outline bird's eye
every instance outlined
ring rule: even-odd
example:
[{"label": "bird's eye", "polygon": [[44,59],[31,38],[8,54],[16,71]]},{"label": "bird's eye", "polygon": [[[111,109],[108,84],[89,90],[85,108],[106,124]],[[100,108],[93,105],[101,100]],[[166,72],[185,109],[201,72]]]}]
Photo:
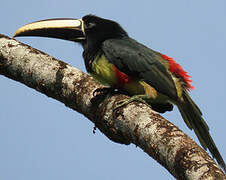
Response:
[{"label": "bird's eye", "polygon": [[91,29],[96,26],[96,24],[92,22],[90,22],[86,24],[86,29]]}]

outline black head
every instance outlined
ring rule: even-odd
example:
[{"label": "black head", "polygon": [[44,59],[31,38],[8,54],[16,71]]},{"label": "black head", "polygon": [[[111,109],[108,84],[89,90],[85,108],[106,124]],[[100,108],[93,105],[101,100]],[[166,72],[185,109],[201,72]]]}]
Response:
[{"label": "black head", "polygon": [[92,15],[87,15],[82,18],[84,28],[84,32],[87,45],[88,44],[97,46],[99,45],[104,41],[108,39],[117,38],[121,38],[129,35],[127,33],[117,22],[114,21],[102,18]]},{"label": "black head", "polygon": [[121,38],[129,35],[127,33],[117,22],[114,21],[102,18],[92,15],[87,15],[82,18],[82,19],[84,23],[84,29],[86,38],[95,38],[101,41],[108,39],[115,38]]}]

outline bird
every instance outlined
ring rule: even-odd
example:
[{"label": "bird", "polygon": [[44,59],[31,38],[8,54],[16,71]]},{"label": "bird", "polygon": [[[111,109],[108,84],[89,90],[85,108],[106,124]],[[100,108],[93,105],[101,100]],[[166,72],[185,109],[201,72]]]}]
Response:
[{"label": "bird", "polygon": [[120,24],[113,20],[102,18],[92,14],[88,14],[80,19],[68,18],[47,19],[34,22],[25,25],[16,30],[13,37],[26,36],[34,36],[56,38],[76,42],[82,45],[83,49],[83,57],[86,69],[88,73],[101,83],[116,90],[122,90],[132,97],[129,100],[122,102],[120,106],[135,100],[140,100],[150,105],[155,110],[162,113],[168,111],[172,111],[174,104],[178,107],[184,121],[190,130],[194,130],[202,146],[205,150],[209,150],[212,155],[225,172],[226,170],[226,165],[214,141],[209,132],[209,128],[202,116],[202,112],[189,95],[189,91],[193,89],[191,78],[185,70],[172,58],[166,55],[151,49],[130,37]]}]

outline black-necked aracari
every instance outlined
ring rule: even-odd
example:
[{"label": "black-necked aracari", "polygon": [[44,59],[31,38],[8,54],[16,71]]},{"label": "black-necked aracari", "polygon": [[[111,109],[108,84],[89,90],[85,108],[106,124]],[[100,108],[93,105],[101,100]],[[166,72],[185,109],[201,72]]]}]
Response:
[{"label": "black-necked aracari", "polygon": [[102,83],[116,89],[124,91],[134,97],[145,98],[145,101],[151,105],[156,111],[163,112],[172,110],[173,104],[176,104],[186,124],[189,128],[194,130],[200,142],[204,149],[208,149],[222,168],[226,171],[225,163],[214,142],[209,133],[209,128],[203,118],[200,110],[188,94],[188,91],[194,87],[191,84],[190,76],[184,71],[182,67],[171,58],[165,55],[155,51],[149,48],[129,37],[127,33],[118,23],[111,20],[105,19],[92,15],[87,15],[80,19],[51,19],[34,22],[23,26],[15,32],[14,37],[19,36],[33,36],[50,37],[73,41],[81,44],[84,50],[83,55],[87,71],[96,79]]}]

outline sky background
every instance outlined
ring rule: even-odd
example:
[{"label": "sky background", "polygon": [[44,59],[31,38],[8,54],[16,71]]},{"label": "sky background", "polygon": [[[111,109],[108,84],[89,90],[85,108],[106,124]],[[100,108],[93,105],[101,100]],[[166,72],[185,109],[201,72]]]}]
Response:
[{"label": "sky background", "polygon": [[[151,48],[173,57],[178,62],[192,75],[195,88],[191,93],[193,99],[201,109],[208,124],[212,135],[224,159],[226,160],[226,133],[225,129],[226,125],[225,113],[226,87],[226,4],[226,0],[169,0],[128,1],[114,0],[110,1],[78,0],[49,1],[43,0],[34,1],[28,0],[15,1],[1,0],[0,14],[1,20],[0,33],[10,36],[22,25],[38,20],[51,18],[64,17],[80,18],[85,15],[91,13],[105,18],[109,18],[117,21],[126,29],[130,36]],[[0,75],[0,180],[52,180],[96,179],[113,180],[128,179],[133,180],[138,179],[175,179],[168,172],[155,161],[134,145],[125,146],[110,141],[98,130],[93,134],[93,124],[82,115],[70,109],[63,104],[21,84]],[[26,37],[17,39],[68,63],[86,72],[82,58],[82,48],[74,43],[55,39]],[[195,134],[186,127],[176,107],[174,111],[163,115],[190,136],[197,141]]]}]

